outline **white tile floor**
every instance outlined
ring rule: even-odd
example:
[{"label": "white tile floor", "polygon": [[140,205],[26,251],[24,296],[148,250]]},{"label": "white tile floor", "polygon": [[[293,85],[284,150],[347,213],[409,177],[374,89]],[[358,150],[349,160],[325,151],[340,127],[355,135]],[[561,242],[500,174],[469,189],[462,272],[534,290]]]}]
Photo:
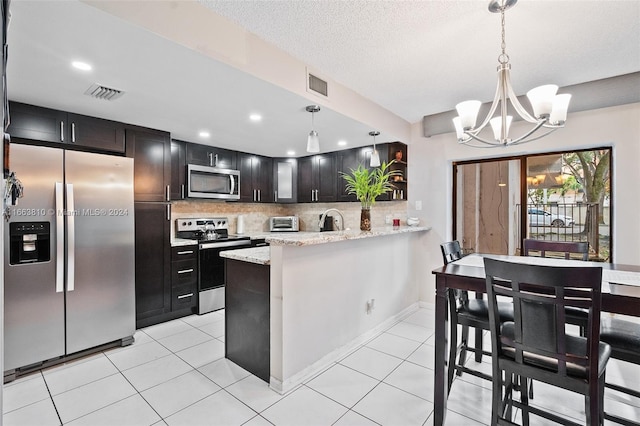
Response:
[{"label": "white tile floor", "polygon": [[[269,389],[267,384],[224,358],[224,313],[220,311],[201,316],[192,316],[136,331],[134,345],[113,349],[29,375],[4,386],[4,425],[229,425],[261,426],[266,425],[328,425],[347,426],[370,425],[433,425],[433,333],[434,311],[420,308],[284,397]],[[466,374],[455,380],[449,399],[447,425],[490,424],[491,383]],[[534,403],[583,421],[584,417],[581,397],[536,382]],[[607,390],[606,409],[640,422],[640,401]],[[640,371],[637,366],[611,361],[607,373],[609,379],[640,387]],[[469,361],[472,366],[490,372],[490,358],[479,364]],[[534,418],[531,424],[547,424]]]}]

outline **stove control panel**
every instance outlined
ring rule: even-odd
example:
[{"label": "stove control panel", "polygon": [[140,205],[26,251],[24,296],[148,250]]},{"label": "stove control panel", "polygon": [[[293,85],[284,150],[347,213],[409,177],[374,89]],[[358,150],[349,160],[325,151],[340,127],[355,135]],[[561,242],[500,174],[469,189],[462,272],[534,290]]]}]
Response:
[{"label": "stove control panel", "polygon": [[227,230],[229,226],[227,218],[178,218],[176,221],[176,231],[179,232],[191,231],[192,232],[199,231],[203,232],[217,230]]}]

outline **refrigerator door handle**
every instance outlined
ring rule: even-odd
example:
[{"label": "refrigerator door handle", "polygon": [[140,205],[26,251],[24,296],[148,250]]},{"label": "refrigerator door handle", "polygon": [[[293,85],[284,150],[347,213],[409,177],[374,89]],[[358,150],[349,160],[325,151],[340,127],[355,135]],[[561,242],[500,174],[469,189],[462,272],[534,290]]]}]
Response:
[{"label": "refrigerator door handle", "polygon": [[74,291],[75,255],[75,214],[74,199],[73,184],[66,184],[67,190],[67,228],[67,243],[68,247],[67,252],[67,291]]},{"label": "refrigerator door handle", "polygon": [[55,206],[54,217],[56,229],[56,292],[59,293],[64,291],[64,215],[62,215],[63,207],[63,182],[55,182]]}]

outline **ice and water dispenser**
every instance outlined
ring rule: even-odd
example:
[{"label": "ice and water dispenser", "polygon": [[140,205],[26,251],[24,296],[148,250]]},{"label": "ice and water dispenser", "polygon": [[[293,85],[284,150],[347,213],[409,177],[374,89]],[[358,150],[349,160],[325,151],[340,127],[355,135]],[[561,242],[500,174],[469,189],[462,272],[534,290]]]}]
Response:
[{"label": "ice and water dispenser", "polygon": [[50,260],[50,222],[12,222],[9,227],[10,247],[10,264],[20,264],[42,262],[46,262]]}]

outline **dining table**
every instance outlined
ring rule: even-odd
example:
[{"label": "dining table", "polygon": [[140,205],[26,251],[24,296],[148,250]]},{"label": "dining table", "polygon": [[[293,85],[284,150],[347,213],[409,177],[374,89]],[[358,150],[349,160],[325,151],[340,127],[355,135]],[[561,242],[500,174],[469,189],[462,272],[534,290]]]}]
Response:
[{"label": "dining table", "polygon": [[604,312],[640,317],[640,266],[598,262],[519,256],[474,253],[432,271],[436,279],[435,315],[434,408],[434,426],[444,426],[447,412],[448,384],[447,376],[448,320],[448,300],[453,290],[467,290],[479,294],[486,293],[486,280],[483,258],[488,257],[511,262],[555,266],[585,266],[602,267],[601,307]]}]

